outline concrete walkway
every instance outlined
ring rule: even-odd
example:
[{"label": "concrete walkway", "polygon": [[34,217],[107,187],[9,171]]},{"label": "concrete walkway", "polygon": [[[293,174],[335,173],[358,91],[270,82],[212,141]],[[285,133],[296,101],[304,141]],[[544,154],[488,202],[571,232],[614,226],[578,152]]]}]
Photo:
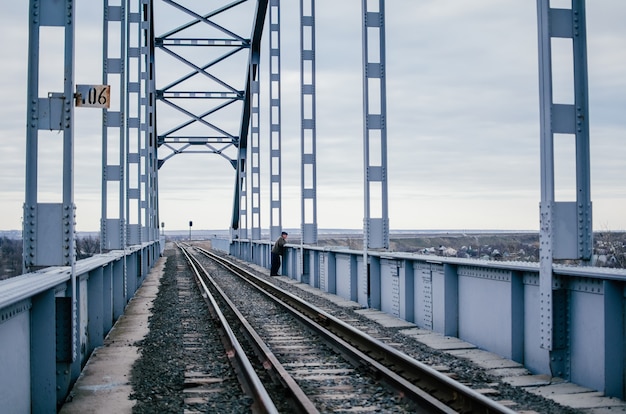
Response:
[{"label": "concrete walkway", "polygon": [[136,401],[129,399],[132,389],[130,382],[130,373],[133,365],[140,355],[140,349],[134,344],[144,339],[148,332],[148,319],[151,314],[152,304],[157,295],[167,258],[161,257],[157,261],[131,301],[127,305],[125,312],[118,320],[107,336],[102,347],[97,348],[92,354],[72,390],[66,402],[60,411],[61,414],[110,413],[131,413]]}]

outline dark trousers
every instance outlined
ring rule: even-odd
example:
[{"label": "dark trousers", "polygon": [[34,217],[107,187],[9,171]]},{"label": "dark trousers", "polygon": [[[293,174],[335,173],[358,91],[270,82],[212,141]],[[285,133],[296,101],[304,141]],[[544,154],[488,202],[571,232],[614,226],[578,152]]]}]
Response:
[{"label": "dark trousers", "polygon": [[270,275],[278,275],[278,271],[281,265],[281,255],[276,253],[272,253],[271,256],[271,268]]}]

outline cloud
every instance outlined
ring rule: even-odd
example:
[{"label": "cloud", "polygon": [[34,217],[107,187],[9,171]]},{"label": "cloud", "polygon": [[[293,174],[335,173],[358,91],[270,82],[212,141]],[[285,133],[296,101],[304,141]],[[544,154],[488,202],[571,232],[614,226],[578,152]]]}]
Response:
[{"label": "cloud", "polygon": [[[536,2],[424,0],[420,1],[386,1],[387,106],[390,219],[391,228],[459,228],[538,229],[540,189],[539,150],[539,105]],[[363,131],[361,19],[361,3],[316,1],[317,148],[318,226],[361,228],[363,221]],[[620,51],[626,50],[626,2],[619,0],[596,0],[587,3],[592,198],[594,207],[594,223],[614,229],[626,229],[623,213],[626,197],[622,176],[626,166],[626,117],[626,55]],[[0,228],[20,228],[25,163],[27,4],[11,1],[0,8],[0,34],[11,41],[3,43],[2,89],[9,98],[0,103],[0,141],[4,145],[0,157]],[[210,154],[188,154],[171,157],[159,172],[160,212],[167,229],[186,228],[190,219],[196,228],[227,228],[232,212],[234,169],[221,157]],[[300,227],[300,99],[299,14],[297,2],[282,2],[282,120],[283,224],[287,227]],[[101,150],[99,111],[76,110],[75,178],[78,227],[93,230],[99,229]],[[101,5],[81,3],[78,7],[76,79],[79,83],[98,83],[101,78]],[[40,161],[42,171],[54,171],[41,177],[43,197],[53,197],[58,186],[59,152],[54,134],[42,133]],[[571,146],[566,141],[558,155],[560,195],[571,199],[573,183]],[[176,66],[159,51],[157,66],[157,81],[161,87],[187,73],[190,67]],[[269,156],[265,137],[262,146],[262,227],[269,227]],[[188,18],[157,1],[157,18],[167,12],[169,18],[157,20],[157,33],[165,32]],[[250,22],[233,11],[252,11],[253,1],[246,10],[236,8],[220,17],[219,22],[248,36]],[[268,136],[268,56],[262,56],[262,137]],[[234,107],[212,120],[226,131],[237,133],[240,108]],[[178,112],[159,106],[159,133],[164,132],[180,123]],[[226,65],[215,70],[241,88],[245,71]],[[213,58],[205,48],[181,52],[196,64]],[[568,99],[571,79],[563,75],[555,79],[559,99]],[[59,77],[46,69],[42,82],[55,88]],[[171,154],[162,147],[160,158]],[[185,87],[199,86],[195,79]],[[45,57],[54,64],[56,57]],[[203,133],[194,125],[190,130]]]}]

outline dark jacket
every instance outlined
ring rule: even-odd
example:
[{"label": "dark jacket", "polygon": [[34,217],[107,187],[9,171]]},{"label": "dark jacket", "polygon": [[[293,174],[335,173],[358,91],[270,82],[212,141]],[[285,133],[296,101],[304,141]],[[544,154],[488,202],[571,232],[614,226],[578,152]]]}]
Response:
[{"label": "dark jacket", "polygon": [[284,247],[286,243],[286,241],[281,235],[276,241],[272,249],[271,253],[282,255],[284,255]]}]

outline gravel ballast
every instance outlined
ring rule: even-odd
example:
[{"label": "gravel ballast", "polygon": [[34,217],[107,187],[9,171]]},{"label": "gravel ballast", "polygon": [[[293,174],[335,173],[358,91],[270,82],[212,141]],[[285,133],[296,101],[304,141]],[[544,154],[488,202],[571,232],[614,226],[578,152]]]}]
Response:
[{"label": "gravel ballast", "polygon": [[[132,368],[133,399],[137,400],[133,413],[181,413],[187,408],[183,396],[185,377],[186,360],[183,343],[183,320],[189,316],[180,314],[179,299],[178,273],[187,268],[179,252],[169,245],[165,252],[167,260],[158,295],[153,305],[153,315],[150,319],[150,332],[140,344],[141,356]],[[271,278],[281,287],[313,303],[336,316],[343,319],[358,320],[359,327],[368,326],[370,331],[392,343],[396,347],[419,361],[435,366],[445,366],[454,378],[477,389],[486,388],[496,390],[491,399],[513,401],[512,410],[544,413],[574,414],[582,411],[561,406],[553,401],[529,393],[523,389],[502,382],[468,360],[454,357],[444,352],[431,349],[412,338],[400,333],[400,329],[383,327],[359,314],[352,309],[340,307],[321,297],[307,292],[277,278]],[[227,400],[216,402],[203,408],[201,412],[249,412],[249,400],[236,396]],[[216,369],[215,377],[224,375],[225,364],[211,365],[224,353],[207,351],[205,369]],[[197,296],[198,309],[192,310],[201,318],[208,318],[208,311],[198,291]],[[256,273],[266,275],[260,268],[250,267]]]}]

